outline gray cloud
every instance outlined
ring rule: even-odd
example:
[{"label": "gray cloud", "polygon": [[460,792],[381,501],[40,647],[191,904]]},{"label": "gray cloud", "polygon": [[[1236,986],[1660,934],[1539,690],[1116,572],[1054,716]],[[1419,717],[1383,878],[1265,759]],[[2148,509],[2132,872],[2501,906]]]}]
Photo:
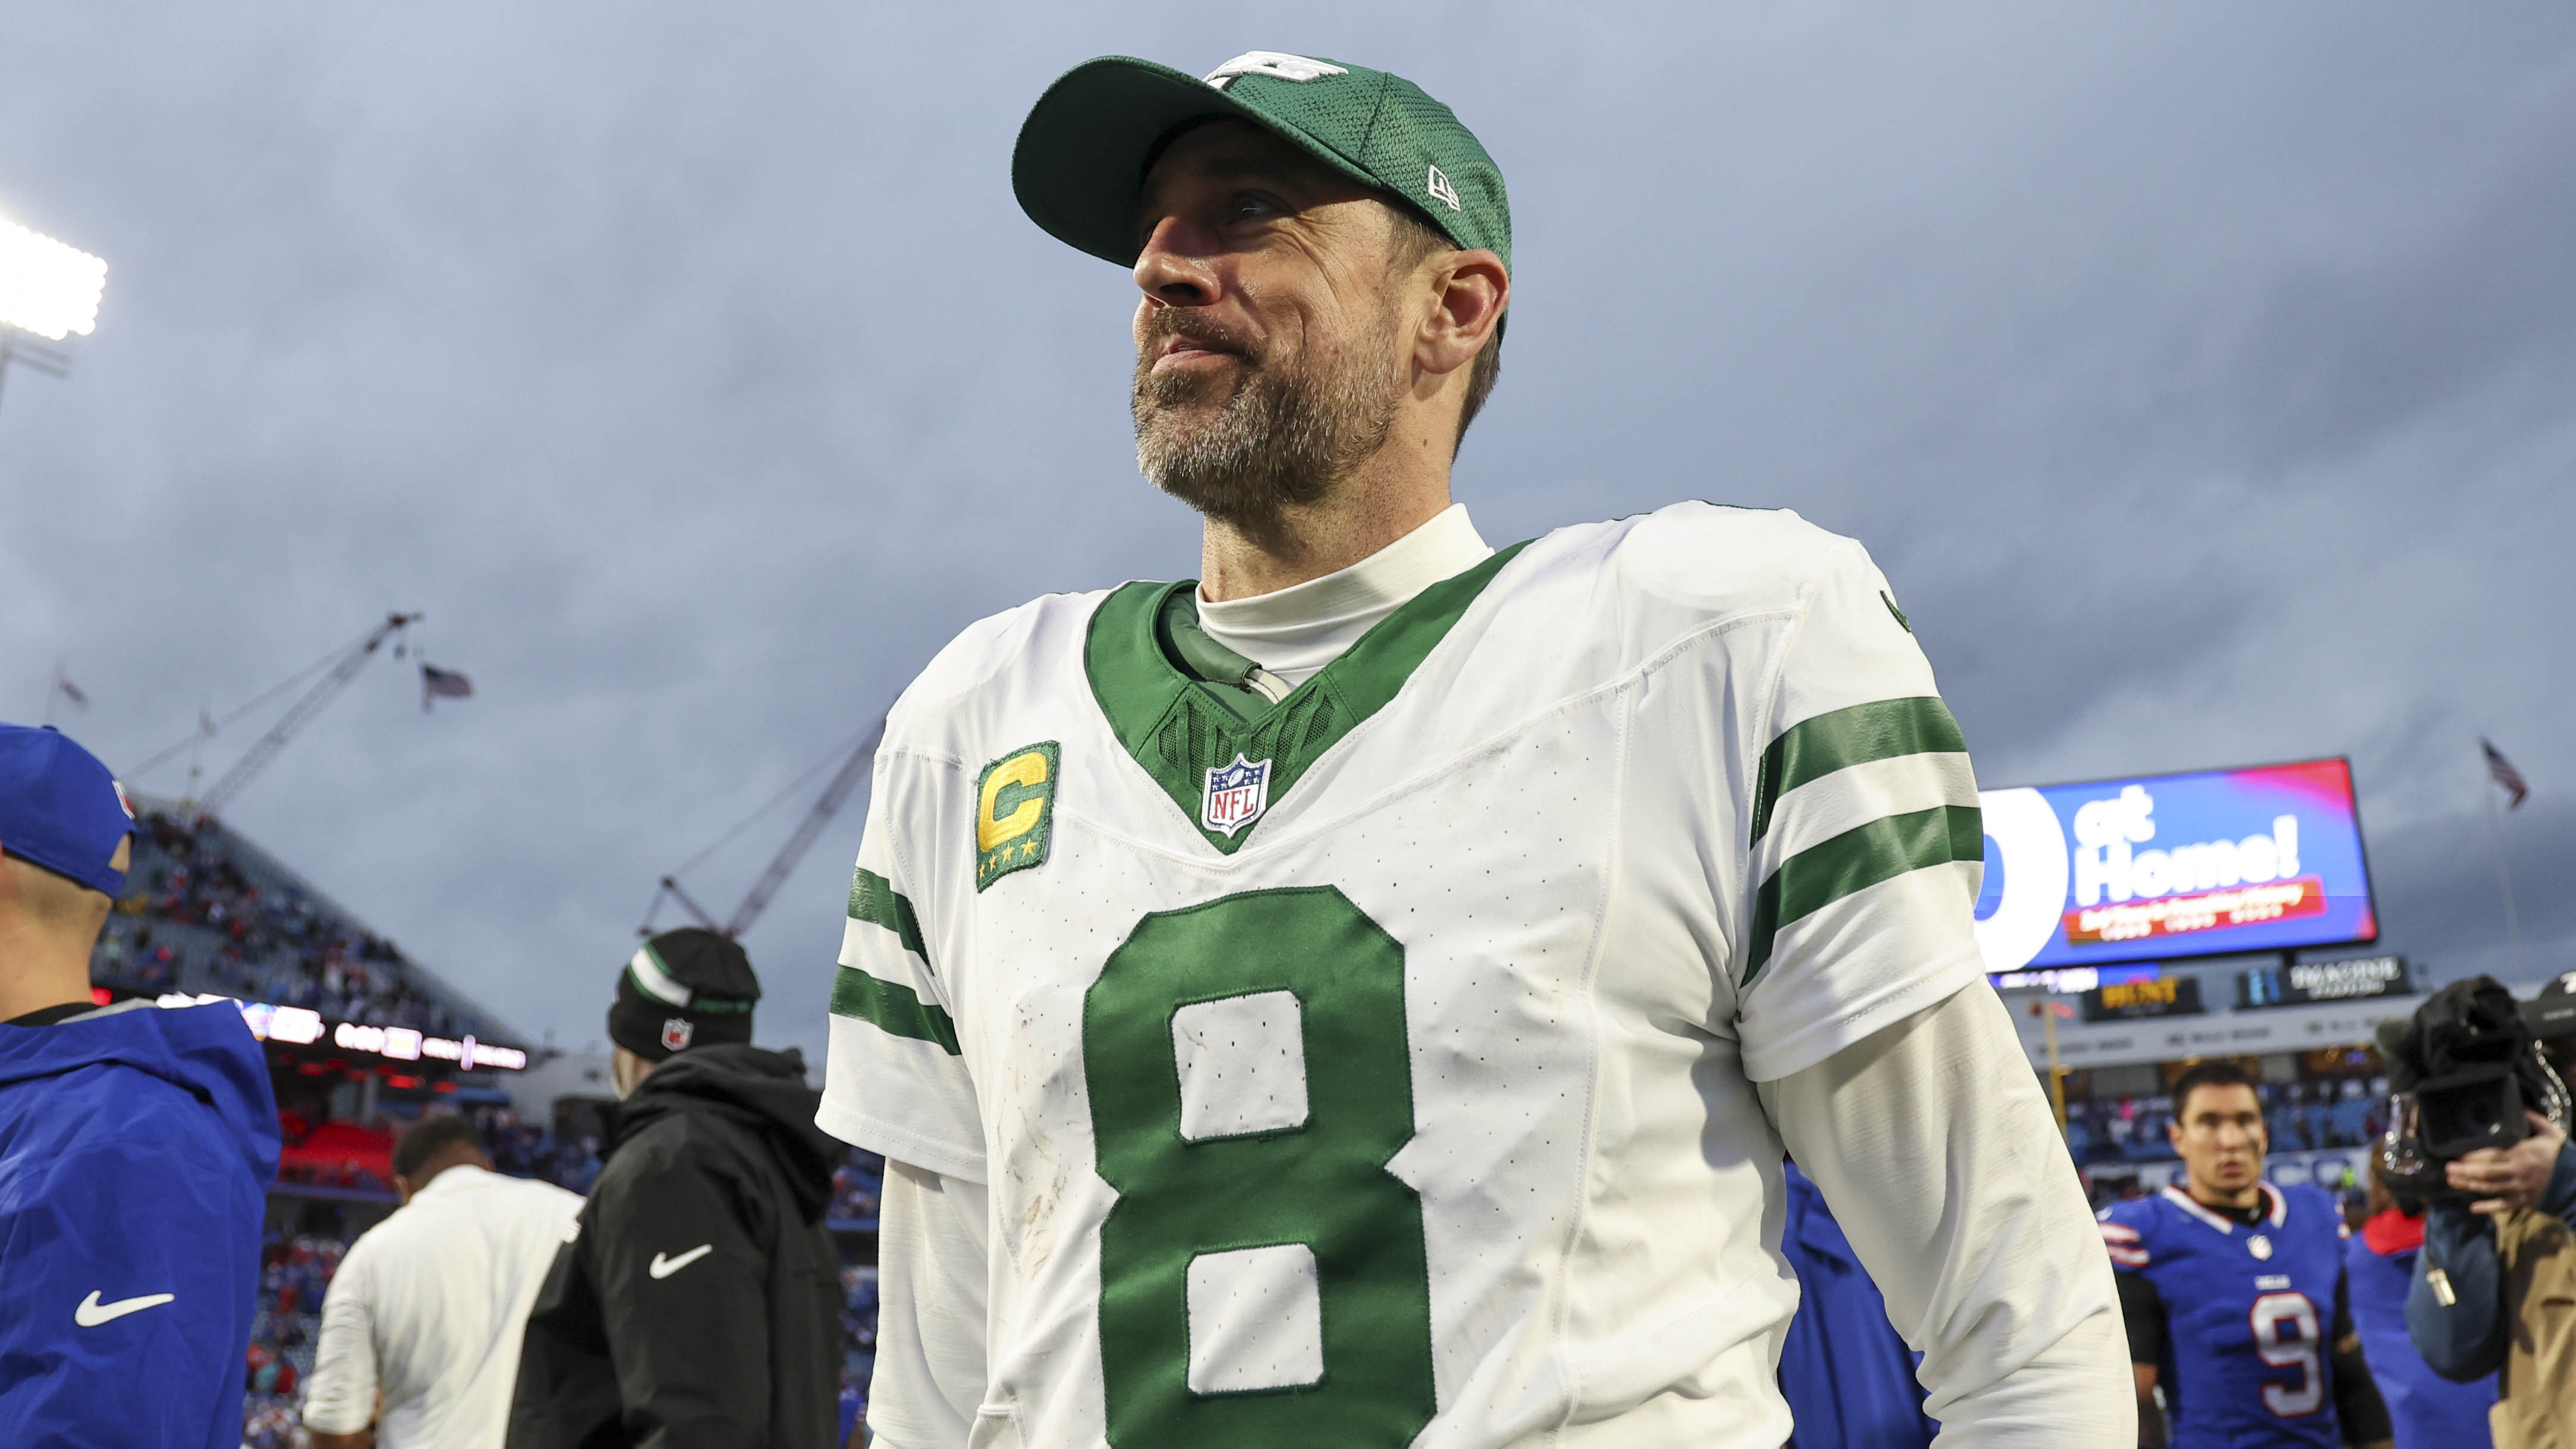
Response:
[{"label": "gray cloud", "polygon": [[[345,6],[0,3],[0,213],[110,258],[108,306],[67,383],[13,371],[0,404],[0,713],[33,716],[57,653],[99,703],[74,725],[112,760],[132,762],[395,608],[427,609],[430,657],[475,675],[479,698],[424,718],[396,670],[379,664],[239,802],[234,821],[522,1027],[589,1041],[651,883],[870,717],[958,626],[1037,593],[1191,570],[1191,523],[1134,477],[1123,412],[1128,282],[1036,233],[1009,199],[1007,150],[1027,101],[1075,59],[1122,49],[1198,66],[1259,44],[1369,59],[1413,75],[1479,127],[1514,186],[1519,294],[1502,390],[1463,456],[1458,490],[1497,538],[1698,496],[1792,507],[1869,543],[1900,587],[1993,783],[2348,752],[2360,777],[2392,944],[2445,962],[2493,959],[2501,929],[2480,895],[2478,734],[2508,749],[2544,797],[2505,823],[2536,954],[2576,945],[2571,858],[2567,542],[2576,536],[2576,278],[2570,277],[2576,18],[2537,4],[2457,16],[2313,6],[1923,10],[1323,6],[1259,22],[1194,6]],[[749,942],[772,987],[765,1036],[816,1045],[856,813],[838,822]],[[729,902],[791,822],[784,811],[692,880]]]}]

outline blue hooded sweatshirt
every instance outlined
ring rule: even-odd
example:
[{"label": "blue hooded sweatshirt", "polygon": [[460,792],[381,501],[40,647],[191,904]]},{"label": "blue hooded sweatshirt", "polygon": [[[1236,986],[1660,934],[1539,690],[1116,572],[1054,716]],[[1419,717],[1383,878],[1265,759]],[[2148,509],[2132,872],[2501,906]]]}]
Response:
[{"label": "blue hooded sweatshirt", "polygon": [[235,1005],[217,1003],[180,1009],[116,1008],[43,1027],[0,1026],[0,1444],[19,1449],[127,1446],[238,1449],[247,1352],[256,1296],[265,1192],[275,1179],[279,1139],[273,1093],[262,1053]]}]

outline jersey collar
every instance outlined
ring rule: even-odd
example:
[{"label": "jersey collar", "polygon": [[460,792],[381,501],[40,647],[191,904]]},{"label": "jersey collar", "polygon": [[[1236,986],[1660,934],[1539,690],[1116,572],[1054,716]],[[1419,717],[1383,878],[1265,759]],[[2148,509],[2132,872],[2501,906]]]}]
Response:
[{"label": "jersey collar", "polygon": [[1168,794],[1211,846],[1230,855],[1251,837],[1260,820],[1227,835],[1204,824],[1201,806],[1209,775],[1240,757],[1256,765],[1268,763],[1268,798],[1275,803],[1333,745],[1388,703],[1498,573],[1527,545],[1515,544],[1468,570],[1431,585],[1383,618],[1347,650],[1278,701],[1260,708],[1213,694],[1207,681],[1173,661],[1157,626],[1167,601],[1194,596],[1195,582],[1125,584],[1105,598],[1090,620],[1084,662],[1095,699],[1123,748]]},{"label": "jersey collar", "polygon": [[[2163,1190],[2164,1196],[2188,1213],[2225,1235],[2232,1235],[2240,1224],[2198,1202],[2182,1187],[2168,1184]],[[2275,1229],[2282,1226],[2286,1217],[2286,1198],[2272,1183],[2265,1181],[2258,1184],[2267,1201],[2267,1224]]]},{"label": "jersey collar", "polygon": [[442,1197],[454,1195],[480,1185],[483,1180],[498,1177],[495,1173],[470,1163],[457,1163],[440,1171],[411,1196],[415,1202],[434,1194]]}]

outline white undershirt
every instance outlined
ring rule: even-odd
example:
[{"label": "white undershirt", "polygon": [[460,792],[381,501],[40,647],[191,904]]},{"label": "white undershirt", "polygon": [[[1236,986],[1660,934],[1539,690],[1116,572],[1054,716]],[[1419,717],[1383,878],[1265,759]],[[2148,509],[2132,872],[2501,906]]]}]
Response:
[{"label": "white undershirt", "polygon": [[1495,553],[1474,527],[1463,504],[1454,503],[1406,535],[1364,559],[1335,572],[1269,593],[1221,602],[1198,598],[1199,627],[1218,643],[1250,659],[1293,686],[1300,684],[1348,649],[1367,630],[1429,586],[1476,566]]}]

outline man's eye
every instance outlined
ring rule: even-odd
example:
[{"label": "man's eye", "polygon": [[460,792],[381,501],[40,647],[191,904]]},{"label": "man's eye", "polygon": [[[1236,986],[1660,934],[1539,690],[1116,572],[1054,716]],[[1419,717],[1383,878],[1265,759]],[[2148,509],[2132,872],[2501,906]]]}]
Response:
[{"label": "man's eye", "polygon": [[1255,219],[1275,213],[1275,209],[1263,198],[1248,195],[1237,197],[1231,204],[1229,217],[1237,221]]}]

